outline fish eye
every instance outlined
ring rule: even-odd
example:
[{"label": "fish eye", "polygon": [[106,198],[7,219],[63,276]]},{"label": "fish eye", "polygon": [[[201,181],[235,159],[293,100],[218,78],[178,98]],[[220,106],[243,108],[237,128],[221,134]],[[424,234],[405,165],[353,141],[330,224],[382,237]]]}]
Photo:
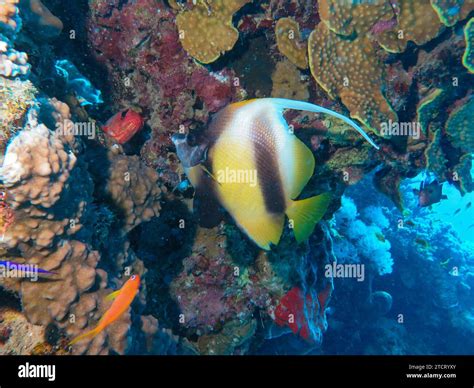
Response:
[{"label": "fish eye", "polygon": [[132,275],[131,278],[131,280],[135,280],[136,279],[136,275]]}]

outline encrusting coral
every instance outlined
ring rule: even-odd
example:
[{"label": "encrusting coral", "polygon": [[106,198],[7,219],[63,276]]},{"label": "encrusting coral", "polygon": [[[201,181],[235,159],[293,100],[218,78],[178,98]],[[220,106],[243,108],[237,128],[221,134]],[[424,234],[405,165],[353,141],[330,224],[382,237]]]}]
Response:
[{"label": "encrusting coral", "polygon": [[370,39],[366,36],[359,36],[352,40],[342,37],[332,32],[324,23],[320,23],[311,34],[309,40],[309,61],[312,75],[329,95],[333,98],[340,97],[351,113],[351,117],[359,119],[375,133],[380,135],[380,127],[382,122],[396,121],[397,117],[383,95],[382,90],[382,83],[383,69],[382,64],[372,47]]},{"label": "encrusting coral", "polygon": [[466,25],[464,29],[466,48],[462,59],[463,65],[467,68],[470,73],[474,73],[474,18],[471,18]]},{"label": "encrusting coral", "polygon": [[272,91],[271,93],[272,97],[293,99],[298,100],[307,100],[309,97],[309,91],[308,82],[302,79],[302,75],[298,68],[288,60],[284,60],[277,63],[274,73],[272,75]]},{"label": "encrusting coral", "polygon": [[275,27],[275,32],[278,49],[284,55],[295,65],[302,69],[306,69],[308,66],[308,61],[306,43],[301,43],[301,34],[299,25],[293,18],[283,18],[278,20]]},{"label": "encrusting coral", "polygon": [[471,129],[474,122],[474,99],[471,95],[468,101],[454,110],[450,115],[446,124],[445,129],[449,139],[454,146],[468,153],[474,153],[474,131]]},{"label": "encrusting coral", "polygon": [[232,25],[232,16],[251,0],[199,0],[193,5],[191,9],[182,11],[177,17],[176,21],[182,44],[186,51],[197,60],[205,64],[214,62],[224,53],[231,50],[234,46],[238,39],[239,34],[237,29]]},{"label": "encrusting coral", "polygon": [[447,26],[450,27],[454,26],[457,22],[466,18],[471,11],[474,10],[474,2],[471,0],[430,0],[431,4],[433,8],[437,13],[442,23]]}]

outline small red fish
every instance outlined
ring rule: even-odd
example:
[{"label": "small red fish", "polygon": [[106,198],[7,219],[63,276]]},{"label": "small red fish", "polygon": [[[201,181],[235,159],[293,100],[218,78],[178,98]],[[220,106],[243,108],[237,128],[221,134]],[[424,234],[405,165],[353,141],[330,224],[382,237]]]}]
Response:
[{"label": "small red fish", "polygon": [[116,140],[119,144],[123,144],[127,142],[138,132],[142,129],[144,124],[144,120],[142,116],[138,113],[130,109],[128,109],[118,113],[109,119],[106,123],[102,128],[105,133]]},{"label": "small red fish", "polygon": [[447,199],[447,196],[442,194],[442,185],[436,179],[428,184],[424,181],[422,181],[419,190],[414,190],[414,194],[418,195],[419,201],[419,207],[426,207],[439,202],[443,199]]}]

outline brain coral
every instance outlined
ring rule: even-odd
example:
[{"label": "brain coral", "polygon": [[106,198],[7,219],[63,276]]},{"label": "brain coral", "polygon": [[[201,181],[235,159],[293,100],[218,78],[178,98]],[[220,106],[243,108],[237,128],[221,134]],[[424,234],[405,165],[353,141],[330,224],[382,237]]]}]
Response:
[{"label": "brain coral", "polygon": [[200,0],[195,2],[195,4],[190,10],[186,10],[182,12],[177,16],[176,20],[182,44],[186,51],[197,60],[203,63],[211,63],[220,57],[221,54],[232,49],[238,39],[239,34],[237,29],[232,25],[232,15],[252,0],[210,0],[206,1]]},{"label": "brain coral", "polygon": [[302,69],[306,69],[308,66],[308,62],[306,46],[305,44],[301,42],[301,35],[298,22],[291,18],[283,18],[279,19],[275,27],[275,33],[279,51],[289,59],[295,65]]},{"label": "brain coral", "polygon": [[372,42],[365,34],[354,39],[348,39],[332,32],[324,23],[320,23],[311,34],[309,40],[309,59],[312,75],[317,81],[329,94],[333,98],[339,96],[351,113],[351,117],[359,119],[376,134],[380,134],[380,125],[384,122],[398,120],[395,114],[382,93],[382,85],[383,67],[372,46]]}]

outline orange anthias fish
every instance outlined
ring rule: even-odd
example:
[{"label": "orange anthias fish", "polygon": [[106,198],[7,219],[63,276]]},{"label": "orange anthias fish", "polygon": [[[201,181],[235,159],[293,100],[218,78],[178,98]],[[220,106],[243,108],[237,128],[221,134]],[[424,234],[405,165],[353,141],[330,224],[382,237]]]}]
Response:
[{"label": "orange anthias fish", "polygon": [[128,109],[118,113],[109,119],[106,123],[102,128],[103,131],[111,137],[115,139],[118,143],[123,144],[129,141],[137,132],[141,130],[144,124],[144,120],[142,116],[136,112],[130,109]]},{"label": "orange anthias fish", "polygon": [[128,309],[138,292],[140,284],[140,279],[138,275],[132,275],[123,286],[120,290],[114,292],[106,297],[106,300],[114,300],[111,306],[100,320],[96,328],[81,335],[72,340],[68,345],[72,345],[82,340],[88,338],[92,338],[99,334],[107,327],[114,322]]}]

